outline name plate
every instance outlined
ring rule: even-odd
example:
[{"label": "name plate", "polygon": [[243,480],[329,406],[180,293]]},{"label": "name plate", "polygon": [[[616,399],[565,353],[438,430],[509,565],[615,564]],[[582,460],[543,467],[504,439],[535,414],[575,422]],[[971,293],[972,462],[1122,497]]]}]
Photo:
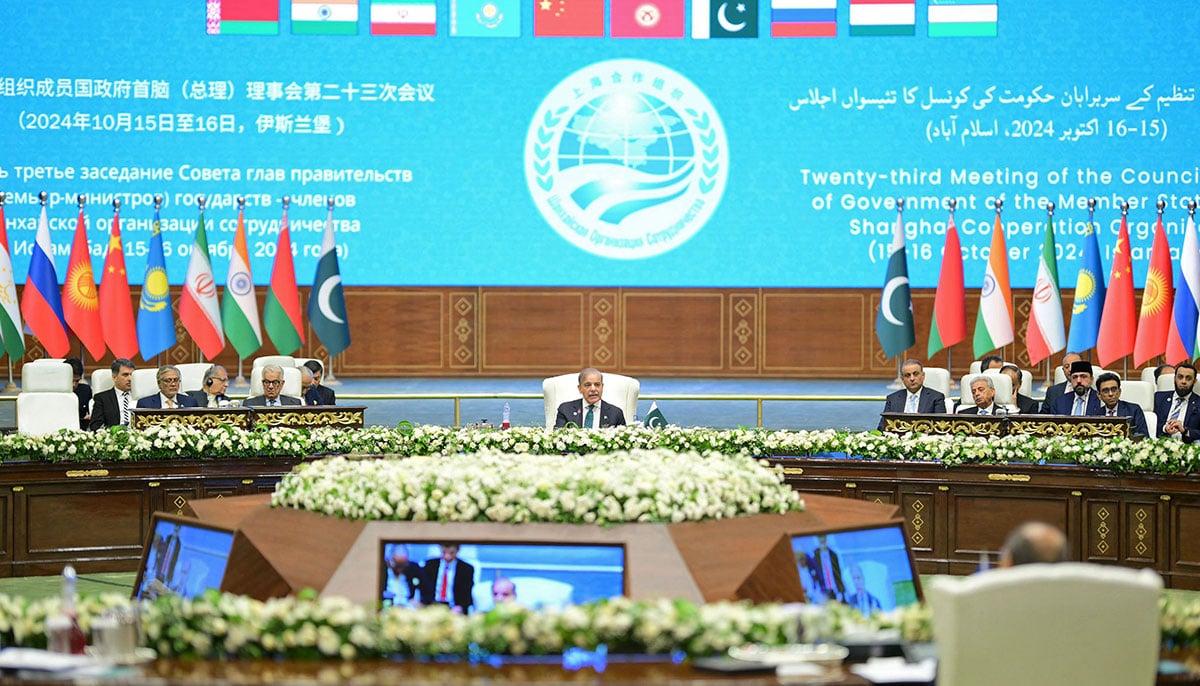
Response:
[{"label": "name plate", "polygon": [[1013,435],[1029,435],[1045,437],[1064,436],[1079,438],[1130,438],[1132,431],[1132,419],[1125,417],[1046,415],[1024,415],[1020,414],[979,416],[973,415],[883,413],[883,430],[895,433],[919,433],[935,435],[960,435],[990,437]]},{"label": "name plate", "polygon": [[249,430],[258,425],[273,427],[306,428],[326,427],[344,429],[358,429],[364,427],[365,406],[282,406],[276,407],[188,408],[164,409],[134,409],[131,413],[131,428],[137,430],[166,425],[182,425],[204,429],[228,426]]}]

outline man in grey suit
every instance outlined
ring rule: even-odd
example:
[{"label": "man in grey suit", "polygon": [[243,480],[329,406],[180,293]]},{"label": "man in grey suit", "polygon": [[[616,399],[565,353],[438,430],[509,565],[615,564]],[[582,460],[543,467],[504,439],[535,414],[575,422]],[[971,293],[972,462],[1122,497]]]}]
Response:
[{"label": "man in grey suit", "polygon": [[591,367],[581,371],[579,375],[579,389],[582,399],[565,402],[559,406],[556,418],[555,428],[562,428],[570,424],[580,428],[588,429],[624,426],[626,422],[623,412],[620,408],[602,400],[603,380],[600,371]]},{"label": "man in grey suit", "polygon": [[283,368],[276,364],[269,364],[263,367],[262,378],[263,394],[248,398],[242,405],[250,407],[297,406],[302,404],[299,398],[281,394],[284,382]]},{"label": "man in grey suit", "polygon": [[[907,359],[901,366],[901,379],[905,388],[888,395],[885,401],[884,413],[946,413],[944,393],[924,387],[925,373],[922,364],[916,359]],[[885,422],[881,419],[877,429],[882,430]]]}]

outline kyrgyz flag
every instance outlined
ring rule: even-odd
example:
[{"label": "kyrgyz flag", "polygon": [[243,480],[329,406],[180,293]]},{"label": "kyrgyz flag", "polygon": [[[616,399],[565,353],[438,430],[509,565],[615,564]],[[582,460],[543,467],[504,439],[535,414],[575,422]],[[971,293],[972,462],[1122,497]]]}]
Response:
[{"label": "kyrgyz flag", "polygon": [[228,270],[226,288],[222,302],[221,314],[225,333],[241,358],[247,358],[261,347],[262,341],[254,283],[250,267],[249,253],[244,222],[244,201],[239,201],[237,230]]},{"label": "kyrgyz flag", "polygon": [[1189,214],[1180,261],[1181,269],[1181,282],[1176,289],[1172,313],[1172,320],[1167,344],[1166,359],[1168,363],[1173,364],[1195,358],[1200,352],[1196,350],[1197,326],[1200,313],[1200,260],[1200,244],[1197,239],[1194,215]]},{"label": "kyrgyz flag", "polygon": [[336,356],[350,345],[350,334],[346,314],[346,308],[336,249],[332,218],[333,209],[331,203],[328,208],[321,251],[308,304],[307,314],[315,334],[326,348],[330,356]]},{"label": "kyrgyz flag", "polygon": [[1083,258],[1078,272],[1074,296],[1067,351],[1078,353],[1088,350],[1096,345],[1099,331],[1101,315],[1104,307],[1106,289],[1095,226],[1090,216],[1084,240]]},{"label": "kyrgyz flag", "polygon": [[1174,297],[1172,265],[1168,240],[1164,229],[1160,211],[1157,221],[1149,268],[1143,292],[1134,352],[1134,364],[1140,367],[1145,361],[1165,353],[1171,318],[1172,302]]},{"label": "kyrgyz flag", "polygon": [[285,199],[281,226],[269,289],[264,307],[263,322],[267,334],[279,353],[285,355],[291,354],[300,348],[304,343],[298,290],[295,276],[287,213],[287,200]]},{"label": "kyrgyz flag", "polygon": [[1000,219],[1000,208],[997,206],[989,257],[980,293],[980,304],[974,333],[973,350],[975,357],[979,358],[985,353],[1012,343],[1014,339],[1013,314],[1006,243]]},{"label": "kyrgyz flag", "polygon": [[1026,343],[1031,365],[1035,365],[1066,346],[1066,339],[1059,286],[1055,251],[1054,228],[1051,214],[1047,220],[1043,247],[1034,288],[1032,308],[1026,334]]},{"label": "kyrgyz flag", "polygon": [[953,211],[949,217],[943,253],[941,270],[935,298],[930,330],[927,355],[931,357],[942,349],[949,348],[965,339],[967,330],[965,308],[965,296],[963,266],[960,242],[954,220]]},{"label": "kyrgyz flag", "polygon": [[1103,308],[1097,342],[1097,360],[1102,368],[1134,352],[1137,323],[1135,315],[1132,269],[1127,219],[1123,210],[1121,223]]},{"label": "kyrgyz flag", "polygon": [[131,294],[127,276],[120,230],[119,207],[114,207],[114,215],[99,293],[99,304],[101,313],[102,329],[107,346],[117,358],[132,359],[138,350],[138,339],[131,307]]},{"label": "kyrgyz flag", "polygon": [[213,360],[224,347],[224,336],[222,331],[220,307],[207,244],[204,213],[204,201],[201,199],[199,219],[190,258],[184,289],[180,303],[180,321],[205,358]]},{"label": "kyrgyz flag", "polygon": [[53,259],[53,249],[46,210],[46,195],[43,191],[41,195],[41,210],[35,242],[32,251],[29,268],[21,303],[21,312],[31,333],[38,339],[49,357],[64,358],[70,349],[56,270]]},{"label": "kyrgyz flag", "polygon": [[143,359],[148,360],[175,345],[177,341],[174,322],[174,313],[171,306],[169,282],[166,270],[159,207],[156,203],[151,239],[148,252],[147,262],[139,304],[137,320],[137,333]]},{"label": "kyrgyz flag", "polygon": [[80,196],[76,229],[65,280],[63,286],[63,309],[65,320],[94,359],[98,360],[106,354],[96,285],[86,233],[86,224],[83,207],[83,196]]},{"label": "kyrgyz flag", "polygon": [[4,352],[8,354],[11,361],[17,361],[23,357],[25,350],[23,328],[20,311],[16,295],[15,277],[12,269],[11,256],[9,251],[4,213],[4,195],[0,192],[0,294],[4,294],[0,299],[0,337],[2,337]]},{"label": "kyrgyz flag", "polygon": [[876,320],[876,334],[887,357],[895,357],[915,344],[915,332],[907,268],[904,231],[901,206],[898,212],[893,239],[889,253],[887,271]]}]

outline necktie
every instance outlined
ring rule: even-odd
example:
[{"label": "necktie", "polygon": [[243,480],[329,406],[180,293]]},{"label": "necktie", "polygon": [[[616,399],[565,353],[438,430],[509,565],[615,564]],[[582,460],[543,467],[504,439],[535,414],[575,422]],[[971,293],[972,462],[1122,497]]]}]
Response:
[{"label": "necktie", "polygon": [[827,591],[832,594],[835,593],[835,582],[833,574],[831,557],[828,549],[821,549],[822,567],[824,577]]},{"label": "necktie", "polygon": [[980,409],[978,413],[978,415],[988,415],[989,413],[987,409]]},{"label": "necktie", "polygon": [[278,405],[278,401],[277,399],[273,399],[273,400],[268,401],[268,405],[271,406],[276,406]]},{"label": "necktie", "polygon": [[168,409],[172,409],[176,407],[175,401],[172,399],[168,398],[166,401],[166,406]]},{"label": "necktie", "polygon": [[449,572],[450,568],[448,564],[441,564],[442,574],[439,586],[438,596],[437,600],[448,602],[449,600],[448,594]]},{"label": "necktie", "polygon": [[918,406],[918,396],[914,394],[909,394],[907,400],[905,410],[906,413],[916,413]]},{"label": "necktie", "polygon": [[121,395],[121,426],[129,426],[129,396],[128,392],[123,392]]},{"label": "necktie", "polygon": [[1168,419],[1179,419],[1180,415],[1183,405],[1183,398],[1177,396],[1174,401],[1174,403],[1170,413]]},{"label": "necktie", "polygon": [[1079,416],[1084,414],[1084,397],[1077,395],[1072,412],[1072,416]]},{"label": "necktie", "polygon": [[589,405],[587,411],[585,415],[584,424],[585,428],[593,428],[594,424],[594,405]]}]

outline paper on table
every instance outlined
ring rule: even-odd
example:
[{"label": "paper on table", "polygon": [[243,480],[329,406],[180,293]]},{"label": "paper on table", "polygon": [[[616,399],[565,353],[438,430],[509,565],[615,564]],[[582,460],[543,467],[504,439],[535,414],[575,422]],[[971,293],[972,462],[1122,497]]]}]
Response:
[{"label": "paper on table", "polygon": [[910,663],[900,656],[893,658],[873,658],[862,664],[852,665],[849,669],[854,673],[876,684],[923,682],[932,683],[936,676],[936,661],[928,659],[915,663]]}]

